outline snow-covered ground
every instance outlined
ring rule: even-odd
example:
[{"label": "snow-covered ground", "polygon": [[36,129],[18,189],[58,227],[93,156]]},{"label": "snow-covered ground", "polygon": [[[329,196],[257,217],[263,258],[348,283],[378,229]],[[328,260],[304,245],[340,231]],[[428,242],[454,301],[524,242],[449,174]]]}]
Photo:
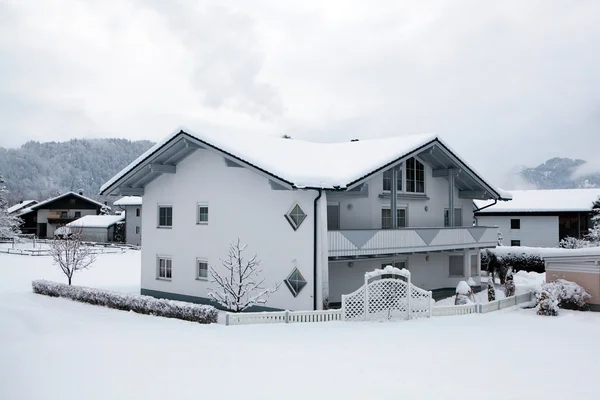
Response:
[{"label": "snow-covered ground", "polygon": [[[468,397],[491,399],[597,399],[598,393],[595,382],[600,351],[600,313],[580,313],[561,310],[560,317],[537,317],[532,309],[387,323],[331,323],[233,326],[204,325],[113,310],[30,293],[30,280],[38,278],[65,281],[48,258],[0,254],[0,399],[196,399],[203,398],[236,399],[464,399]],[[140,252],[129,251],[123,254],[100,254],[96,267],[75,277],[75,284],[125,291],[138,291]]]}]

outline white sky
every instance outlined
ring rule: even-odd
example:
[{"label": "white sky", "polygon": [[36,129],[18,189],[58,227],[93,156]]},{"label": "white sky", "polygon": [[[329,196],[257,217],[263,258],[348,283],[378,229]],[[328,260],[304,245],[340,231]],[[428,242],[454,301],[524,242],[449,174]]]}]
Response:
[{"label": "white sky", "polygon": [[438,133],[469,162],[500,186],[507,172],[517,165],[534,165],[556,155],[592,160],[600,142],[600,2],[595,0],[561,1],[329,1],[132,1],[0,0],[0,146],[15,147],[29,140],[65,140],[76,137],[122,137],[157,141],[180,127],[268,134],[287,134],[307,140],[332,141],[422,133]]}]

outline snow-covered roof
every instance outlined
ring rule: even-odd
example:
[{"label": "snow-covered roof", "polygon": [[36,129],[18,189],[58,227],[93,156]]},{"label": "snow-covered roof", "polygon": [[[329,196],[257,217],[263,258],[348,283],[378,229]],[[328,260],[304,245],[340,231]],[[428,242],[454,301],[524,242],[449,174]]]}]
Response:
[{"label": "snow-covered roof", "polygon": [[[479,212],[482,214],[489,213],[534,212],[583,212],[592,210],[592,203],[600,197],[600,188],[591,189],[566,189],[544,190],[510,190],[514,200],[507,202],[500,202]],[[480,208],[492,203],[488,200],[475,200],[475,205]]]},{"label": "snow-covered roof", "polygon": [[118,206],[141,206],[142,204],[142,197],[140,196],[125,196],[113,202],[113,205]]},{"label": "snow-covered roof", "polygon": [[107,228],[125,219],[123,215],[86,215],[74,221],[67,224],[66,226],[70,227],[91,228]]},{"label": "snow-covered roof", "polygon": [[[261,135],[217,134],[198,134],[181,131],[172,134],[140,156],[101,187],[100,193],[115,194],[119,192],[113,189],[135,174],[139,174],[134,181],[152,180],[141,173],[152,169],[141,169],[146,163],[150,163],[160,155],[160,151],[167,151],[170,146],[175,147],[178,140],[185,142],[180,151],[189,151],[190,146],[212,149],[231,161],[251,168],[258,172],[267,174],[277,182],[291,187],[302,188],[344,189],[355,185],[372,174],[382,170],[404,158],[425,151],[435,145],[442,148],[436,156],[443,157],[468,172],[475,185],[487,193],[485,198],[503,198],[501,190],[494,188],[486,182],[438,137],[432,134],[426,134],[336,143],[321,143]],[[173,160],[173,154],[168,159]]]},{"label": "snow-covered roof", "polygon": [[37,204],[36,204],[28,209],[30,211],[39,209],[48,204],[52,202],[67,196],[72,195],[81,199],[97,205],[101,207],[105,206],[105,205],[99,202],[92,199],[71,191],[64,193],[55,197],[48,199]]},{"label": "snow-covered roof", "polygon": [[23,201],[12,206],[7,209],[7,212],[10,214],[22,209],[29,207],[33,203],[37,203],[37,201],[35,200],[23,200]]}]

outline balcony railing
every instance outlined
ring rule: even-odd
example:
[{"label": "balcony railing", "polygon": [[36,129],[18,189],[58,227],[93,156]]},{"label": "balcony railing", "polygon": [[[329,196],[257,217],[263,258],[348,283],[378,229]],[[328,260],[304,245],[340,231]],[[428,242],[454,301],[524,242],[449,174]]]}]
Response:
[{"label": "balcony railing", "polygon": [[329,257],[365,256],[405,253],[457,250],[468,248],[483,248],[496,247],[498,227],[485,227],[477,226],[475,227],[428,228],[411,228],[376,230],[346,230],[328,231]]},{"label": "balcony railing", "polygon": [[56,223],[65,224],[73,221],[81,217],[82,216],[76,216],[73,214],[69,213],[65,215],[64,214],[56,213],[49,213],[47,218],[49,223]]}]

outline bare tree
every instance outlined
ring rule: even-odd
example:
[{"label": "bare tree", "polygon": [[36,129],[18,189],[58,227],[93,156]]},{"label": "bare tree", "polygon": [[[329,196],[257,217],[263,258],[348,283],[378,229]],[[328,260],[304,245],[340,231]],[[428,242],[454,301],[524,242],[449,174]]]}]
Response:
[{"label": "bare tree", "polygon": [[93,252],[91,247],[85,245],[82,241],[82,235],[81,231],[74,231],[60,239],[55,237],[50,243],[50,254],[55,264],[59,266],[68,279],[68,284],[71,285],[73,276],[76,272],[84,269],[88,269],[96,260],[96,256]]},{"label": "bare tree", "polygon": [[262,271],[259,267],[260,262],[255,254],[251,259],[244,260],[243,253],[246,249],[247,245],[241,245],[238,237],[237,242],[229,244],[228,259],[220,260],[225,270],[223,274],[219,274],[211,265],[210,270],[212,281],[218,287],[209,291],[209,297],[227,309],[234,312],[240,312],[254,305],[265,304],[268,300],[269,295],[277,291],[280,285],[279,284],[272,288],[264,288],[263,285],[265,280],[260,278]]}]

